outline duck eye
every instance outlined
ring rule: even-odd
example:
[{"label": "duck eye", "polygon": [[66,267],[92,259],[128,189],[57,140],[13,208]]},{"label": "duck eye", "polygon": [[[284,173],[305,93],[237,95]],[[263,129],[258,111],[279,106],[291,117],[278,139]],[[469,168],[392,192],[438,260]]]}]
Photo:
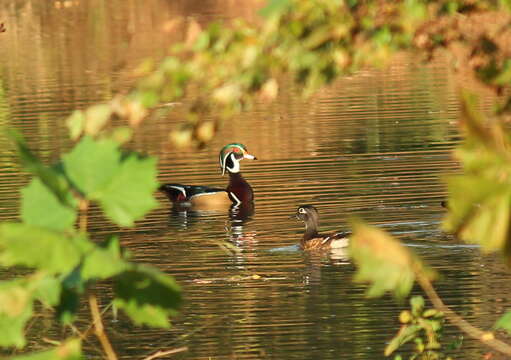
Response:
[{"label": "duck eye", "polygon": [[303,208],[299,208],[299,213],[303,213],[302,214],[306,213],[305,209]]}]

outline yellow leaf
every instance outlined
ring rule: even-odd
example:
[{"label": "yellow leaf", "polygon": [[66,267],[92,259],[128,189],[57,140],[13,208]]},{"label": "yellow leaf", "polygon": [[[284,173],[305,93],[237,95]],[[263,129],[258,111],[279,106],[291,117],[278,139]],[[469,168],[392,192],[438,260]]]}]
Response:
[{"label": "yellow leaf", "polygon": [[202,31],[202,29],[199,23],[194,19],[192,19],[188,25],[187,31],[186,34],[185,44],[188,46],[192,46],[195,42]]},{"label": "yellow leaf", "polygon": [[487,341],[494,340],[495,338],[493,333],[491,332],[485,332],[481,337],[481,341]]},{"label": "yellow leaf", "polygon": [[262,87],[260,93],[262,98],[270,101],[275,99],[278,93],[278,82],[273,78],[265,82],[265,83]]}]

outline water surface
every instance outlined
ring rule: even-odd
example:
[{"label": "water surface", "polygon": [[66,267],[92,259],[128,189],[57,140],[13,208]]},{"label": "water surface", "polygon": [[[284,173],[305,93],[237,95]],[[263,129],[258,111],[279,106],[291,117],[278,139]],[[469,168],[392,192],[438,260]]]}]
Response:
[{"label": "water surface", "polygon": [[[227,183],[218,170],[217,151],[227,142],[243,142],[259,160],[242,162],[243,173],[255,190],[255,213],[245,220],[233,219],[227,211],[204,213],[171,210],[165,198],[158,195],[162,205],[134,228],[120,231],[93,211],[90,228],[97,240],[113,232],[120,232],[122,245],[130,250],[137,261],[153,265],[174,276],[183,287],[185,303],[171,330],[134,327],[122,314],[117,322],[106,312],[109,334],[121,359],[141,358],[157,350],[187,346],[189,350],[174,357],[185,359],[381,359],[385,344],[398,327],[397,315],[404,306],[387,297],[375,300],[364,299],[365,286],[351,282],[355,267],[342,252],[324,256],[300,252],[296,246],[303,231],[300,223],[289,218],[299,204],[313,204],[320,210],[322,230],[345,230],[350,216],[358,216],[395,234],[443,275],[436,285],[445,302],[478,326],[489,328],[508,300],[509,274],[496,258],[482,256],[477,248],[463,245],[438,230],[443,211],[439,204],[446,194],[441,177],[458,169],[449,152],[459,139],[455,124],[459,107],[456,92],[456,79],[447,70],[446,59],[425,66],[411,56],[401,56],[386,70],[366,70],[339,81],[307,100],[301,99],[292,85],[282,89],[275,104],[261,104],[225,124],[213,142],[203,149],[176,150],[167,143],[168,132],[181,122],[179,114],[148,120],[130,146],[159,157],[160,181],[223,186]],[[165,23],[179,15],[195,19],[203,25],[216,18],[227,20],[238,15],[257,22],[253,12],[261,3],[254,0],[241,7],[234,2],[149,1],[142,6],[138,1],[19,1],[0,10],[8,32],[0,34],[1,80],[0,125],[19,128],[37,153],[49,161],[71,147],[63,119],[71,110],[113,97],[117,91],[125,91],[134,81],[132,70],[147,56],[161,57],[172,42],[182,38],[182,32],[167,33]],[[0,220],[17,219],[20,188],[26,184],[29,176],[20,169],[2,134],[0,165]],[[466,341],[456,358],[478,359],[487,351],[475,342]],[[63,330],[37,323],[43,332],[34,335],[29,347],[40,348],[42,336],[57,339]],[[84,344],[89,357],[99,356],[98,345],[93,340]],[[454,341],[460,333],[448,327],[445,342]],[[101,288],[103,305],[109,302],[108,287]]]}]

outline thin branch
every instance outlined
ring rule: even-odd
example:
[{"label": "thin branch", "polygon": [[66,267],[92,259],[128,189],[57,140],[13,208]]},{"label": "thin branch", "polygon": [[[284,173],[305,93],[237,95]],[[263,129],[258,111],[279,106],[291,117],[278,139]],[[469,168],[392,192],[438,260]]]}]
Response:
[{"label": "thin branch", "polygon": [[433,304],[436,309],[442,311],[450,322],[471,337],[480,341],[494,350],[507,355],[511,357],[511,345],[495,338],[492,332],[487,332],[475,327],[458,315],[447,306],[443,302],[429,280],[420,270],[416,272],[417,281]]},{"label": "thin branch", "polygon": [[[85,340],[94,329],[94,322],[87,327],[83,333],[83,340]],[[100,313],[100,317],[102,318],[104,314],[109,310],[113,303],[111,301],[107,306],[106,305]]]},{"label": "thin branch", "polygon": [[79,203],[79,211],[80,209],[79,217],[79,227],[80,231],[85,232],[87,232],[88,217],[88,213],[89,201],[85,199],[81,199]]},{"label": "thin branch", "polygon": [[152,360],[163,356],[175,354],[181,352],[188,351],[188,347],[184,346],[179,348],[163,351],[164,350],[159,350],[153,354],[142,359],[144,360]]},{"label": "thin branch", "polygon": [[89,303],[91,314],[93,319],[95,336],[97,336],[109,360],[117,360],[117,357],[109,340],[104,330],[104,326],[101,317],[96,295],[92,293],[89,297]]}]

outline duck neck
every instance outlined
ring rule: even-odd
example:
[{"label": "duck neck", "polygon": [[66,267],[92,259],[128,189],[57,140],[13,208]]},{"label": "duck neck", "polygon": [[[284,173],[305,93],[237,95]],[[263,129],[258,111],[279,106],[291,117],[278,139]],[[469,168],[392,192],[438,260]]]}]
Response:
[{"label": "duck neck", "polygon": [[253,201],[253,192],[251,187],[246,180],[245,180],[240,172],[233,173],[229,172],[229,184],[227,188],[228,192],[233,194],[239,202],[245,203]]},{"label": "duck neck", "polygon": [[314,221],[314,220],[310,218],[305,221],[305,233],[303,238],[303,242],[305,242],[309,240],[318,236],[318,230],[317,232],[318,224],[318,223]]},{"label": "duck neck", "polygon": [[233,173],[229,172],[229,188],[237,189],[238,188],[244,188],[247,184],[246,180],[242,176],[241,172]]}]

